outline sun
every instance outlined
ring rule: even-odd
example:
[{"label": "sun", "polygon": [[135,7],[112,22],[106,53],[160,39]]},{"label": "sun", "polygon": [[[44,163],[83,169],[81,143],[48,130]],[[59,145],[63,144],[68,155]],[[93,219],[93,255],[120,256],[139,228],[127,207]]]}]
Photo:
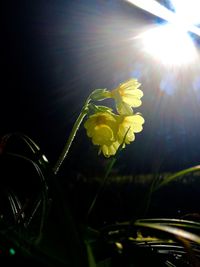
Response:
[{"label": "sun", "polygon": [[162,63],[166,65],[173,65],[180,66],[188,64],[194,62],[197,58],[197,51],[195,46],[191,38],[187,32],[181,29],[177,26],[168,22],[167,24],[155,27],[148,31],[143,33],[141,36],[142,47],[143,51],[147,53]]},{"label": "sun", "polygon": [[145,1],[131,0],[126,0],[129,2],[138,7],[143,9],[152,14],[162,19],[163,19],[164,23],[160,24],[156,24],[150,29],[139,34],[136,38],[139,38],[141,41],[141,48],[143,52],[148,54],[158,61],[159,61],[166,65],[180,66],[190,64],[195,62],[198,58],[198,52],[190,33],[193,33],[200,36],[200,29],[196,26],[200,23],[199,13],[200,5],[200,1],[196,0],[174,0],[170,2],[170,3],[174,10],[173,12],[162,5],[156,1],[152,0]]}]

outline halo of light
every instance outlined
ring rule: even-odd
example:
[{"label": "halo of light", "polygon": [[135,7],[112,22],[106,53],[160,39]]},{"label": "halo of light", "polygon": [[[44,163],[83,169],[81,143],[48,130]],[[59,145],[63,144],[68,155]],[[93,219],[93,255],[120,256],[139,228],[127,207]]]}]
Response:
[{"label": "halo of light", "polygon": [[171,3],[175,10],[176,18],[184,24],[184,23],[187,25],[196,25],[200,23],[200,18],[199,14],[200,6],[200,1],[198,0],[171,0]]},{"label": "halo of light", "polygon": [[151,55],[155,58],[160,60],[163,63],[169,65],[183,65],[194,62],[197,57],[197,52],[194,44],[188,33],[181,28],[173,24],[165,24],[152,29],[142,34],[142,38],[143,50],[147,53]]}]

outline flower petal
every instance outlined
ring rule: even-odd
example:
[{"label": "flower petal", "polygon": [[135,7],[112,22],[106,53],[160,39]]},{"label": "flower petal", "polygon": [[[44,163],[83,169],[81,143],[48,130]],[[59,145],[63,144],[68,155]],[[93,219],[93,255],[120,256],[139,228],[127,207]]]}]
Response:
[{"label": "flower petal", "polygon": [[136,108],[134,107],[138,107],[141,106],[142,102],[142,101],[134,96],[130,95],[126,95],[122,97],[123,102],[124,102],[130,106]]},{"label": "flower petal", "polygon": [[122,83],[121,83],[119,87],[123,89],[131,87],[132,88],[136,89],[141,85],[138,81],[137,79],[130,79],[126,81]]},{"label": "flower petal", "polygon": [[120,145],[119,142],[114,142],[109,146],[103,145],[101,148],[101,150],[103,153],[105,157],[109,157],[115,155]]},{"label": "flower petal", "polygon": [[96,145],[102,145],[104,144],[109,145],[113,142],[113,138],[114,138],[112,129],[106,125],[98,125],[100,126],[96,126],[94,129],[92,140],[93,144]]},{"label": "flower petal", "polygon": [[116,108],[119,114],[124,115],[129,115],[133,114],[132,108],[135,108],[141,106],[142,102],[140,99],[143,97],[143,91],[137,88],[141,85],[136,79],[131,79],[127,81],[123,83],[122,83],[116,88],[111,91],[111,97],[115,99],[116,104]]},{"label": "flower petal", "polygon": [[130,105],[124,102],[120,101],[118,102],[116,102],[116,108],[119,114],[122,115],[132,115],[133,113],[133,111]]}]

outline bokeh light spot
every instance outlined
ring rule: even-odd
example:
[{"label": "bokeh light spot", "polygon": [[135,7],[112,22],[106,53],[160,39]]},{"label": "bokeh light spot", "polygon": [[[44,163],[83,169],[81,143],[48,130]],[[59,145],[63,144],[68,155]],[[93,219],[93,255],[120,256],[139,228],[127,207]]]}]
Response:
[{"label": "bokeh light spot", "polygon": [[14,248],[10,248],[9,250],[9,254],[12,256],[14,256],[16,254],[16,250],[15,252]]}]

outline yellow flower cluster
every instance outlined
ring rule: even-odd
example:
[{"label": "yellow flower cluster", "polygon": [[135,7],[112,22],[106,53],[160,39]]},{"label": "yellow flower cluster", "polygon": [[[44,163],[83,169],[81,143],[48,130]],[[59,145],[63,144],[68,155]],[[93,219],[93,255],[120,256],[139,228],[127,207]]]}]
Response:
[{"label": "yellow flower cluster", "polygon": [[144,122],[144,118],[139,114],[134,114],[132,108],[138,107],[142,104],[141,99],[143,92],[138,88],[140,85],[137,80],[131,79],[121,84],[116,88],[109,92],[104,90],[103,94],[108,98],[113,98],[115,101],[118,114],[115,114],[109,110],[98,111],[91,115],[89,117],[85,123],[84,126],[87,132],[88,137],[92,138],[93,144],[99,146],[99,153],[103,153],[105,157],[109,157],[116,154],[116,152],[120,146],[125,147],[125,145],[135,140],[135,133],[138,133],[142,131]]}]

